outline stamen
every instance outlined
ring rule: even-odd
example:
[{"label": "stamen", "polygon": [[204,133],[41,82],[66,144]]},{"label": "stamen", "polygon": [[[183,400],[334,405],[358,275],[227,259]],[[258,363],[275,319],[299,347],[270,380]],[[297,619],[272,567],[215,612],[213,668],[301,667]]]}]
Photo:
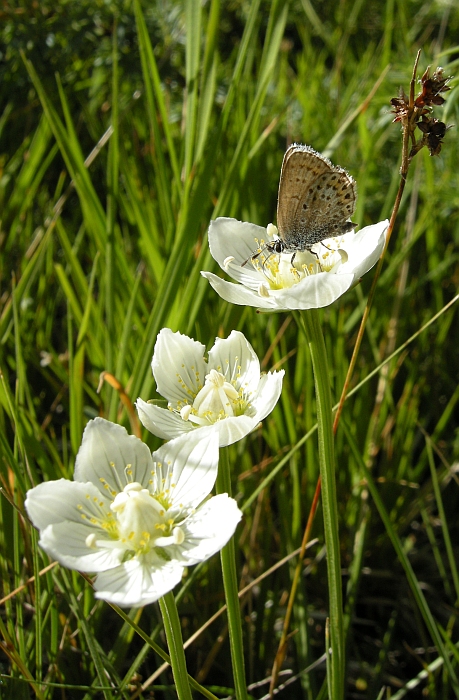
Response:
[{"label": "stamen", "polygon": [[192,409],[192,406],[187,404],[181,408],[180,413],[181,418],[185,421],[189,420]]},{"label": "stamen", "polygon": [[97,539],[96,534],[92,533],[93,534],[88,535],[85,540],[85,543],[88,548],[95,549],[97,548],[96,541]]}]

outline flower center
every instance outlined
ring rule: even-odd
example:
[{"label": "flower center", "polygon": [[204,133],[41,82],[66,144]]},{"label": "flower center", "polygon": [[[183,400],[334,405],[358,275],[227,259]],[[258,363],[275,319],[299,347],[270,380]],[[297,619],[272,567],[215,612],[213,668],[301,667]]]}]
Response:
[{"label": "flower center", "polygon": [[129,550],[133,550],[137,554],[146,553],[155,547],[165,547],[172,544],[181,544],[184,539],[183,529],[175,525],[174,519],[167,516],[167,511],[139,482],[133,482],[124,487],[123,491],[117,494],[109,509],[115,514],[117,522],[118,538]]},{"label": "flower center", "polygon": [[185,420],[189,420],[200,425],[212,424],[222,419],[244,414],[247,410],[249,403],[243,395],[242,389],[237,390],[233,384],[227,381],[223,374],[212,368],[205,378],[205,384],[195,397],[192,406],[188,405],[184,406],[180,411],[181,417]]},{"label": "flower center", "polygon": [[[309,251],[297,251],[294,255],[292,252],[284,253],[270,252],[269,245],[264,240],[257,241],[260,253],[251,259],[252,264],[255,269],[263,274],[268,284],[268,288],[272,290],[290,288],[306,277],[324,272],[330,272],[335,265],[343,261],[339,247],[342,242],[341,238],[327,239],[327,245],[322,244],[317,247],[316,254]],[[271,243],[277,232],[277,228],[271,224],[267,228]],[[265,288],[260,290],[261,296],[266,295],[267,289],[265,283],[260,284]]]},{"label": "flower center", "polygon": [[316,274],[322,271],[319,262],[318,258],[307,252],[296,253],[292,264],[293,253],[272,253],[268,250],[265,250],[256,258],[252,262],[253,267],[264,275],[270,289],[280,289],[292,287],[305,277]]}]

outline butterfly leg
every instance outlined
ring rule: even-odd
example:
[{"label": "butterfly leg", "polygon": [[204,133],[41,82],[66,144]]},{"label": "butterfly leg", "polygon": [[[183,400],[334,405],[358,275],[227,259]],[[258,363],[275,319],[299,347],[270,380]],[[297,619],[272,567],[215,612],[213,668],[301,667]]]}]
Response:
[{"label": "butterfly leg", "polygon": [[[318,253],[309,248],[309,252],[317,258],[317,263],[319,267],[321,272],[323,272],[324,271],[320,261],[320,257]],[[327,247],[326,245],[325,247]],[[323,243],[322,244],[323,246]]]}]

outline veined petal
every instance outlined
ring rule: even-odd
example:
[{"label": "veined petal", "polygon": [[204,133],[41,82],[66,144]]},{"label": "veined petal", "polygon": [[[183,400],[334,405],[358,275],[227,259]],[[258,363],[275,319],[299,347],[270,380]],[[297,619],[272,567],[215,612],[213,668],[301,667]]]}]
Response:
[{"label": "veined petal", "polygon": [[[92,527],[88,524],[69,522],[62,522],[47,527],[41,533],[39,544],[43,549],[61,564],[70,569],[94,573],[105,571],[118,566],[124,554],[124,548],[110,545],[114,544],[101,529]],[[89,535],[95,535],[99,546],[92,548],[87,543]]]},{"label": "veined petal", "polygon": [[153,459],[157,465],[161,464],[162,474],[159,474],[159,479],[166,480],[166,473],[170,474],[167,480],[174,485],[170,495],[173,506],[183,508],[199,504],[210,492],[214,485],[217,475],[219,452],[219,441],[218,432],[212,426],[200,428],[172,440],[153,453]]},{"label": "veined petal", "polygon": [[226,301],[239,305],[244,305],[267,309],[276,310],[277,306],[275,299],[271,296],[263,297],[251,289],[240,284],[236,284],[226,281],[211,272],[201,271],[201,275],[206,278],[220,297]]},{"label": "veined petal", "polygon": [[[208,234],[209,247],[212,256],[225,271],[224,262],[229,256],[234,257],[234,261],[235,265],[240,266],[257,251],[258,246],[261,241],[267,242],[267,229],[248,222],[242,222],[233,218],[225,217],[220,217],[210,223]],[[254,277],[255,272],[251,265],[247,270],[246,274],[250,277]]]},{"label": "veined petal", "polygon": [[183,565],[174,560],[167,562],[156,557],[155,561],[148,564],[134,560],[127,561],[118,567],[109,571],[99,573],[94,586],[96,593],[96,597],[121,606],[142,606],[154,602],[171,590],[180,582],[183,571]]},{"label": "veined petal", "polygon": [[168,440],[178,437],[184,433],[193,430],[194,426],[191,422],[183,420],[180,415],[174,412],[144,401],[138,398],[135,404],[140,420],[146,429],[161,438]]},{"label": "veined petal", "polygon": [[174,333],[169,328],[163,328],[160,332],[156,341],[152,363],[152,368],[158,392],[174,405],[180,402],[192,402],[198,391],[202,388],[207,370],[207,365],[204,359],[205,349],[204,345],[178,332]]},{"label": "veined petal", "polygon": [[262,421],[274,408],[281,394],[283,378],[285,373],[283,369],[282,371],[269,372],[261,377],[258,389],[257,394],[252,403],[256,411],[255,419],[256,423]]},{"label": "veined petal", "polygon": [[101,418],[96,418],[88,423],[84,431],[82,443],[76,458],[74,477],[75,481],[88,482],[98,485],[103,494],[106,490],[105,484],[115,485],[116,483],[126,485],[128,478],[126,468],[128,468],[131,475],[129,480],[143,482],[148,476],[152,468],[151,454],[147,446],[134,436],[130,436],[124,428]]},{"label": "veined petal", "polygon": [[235,384],[238,388],[242,386],[246,392],[250,393],[257,390],[260,378],[260,367],[258,358],[249,342],[241,332],[233,330],[226,339],[217,338],[215,344],[209,353],[209,367],[214,368],[223,374],[226,380]]},{"label": "veined petal", "polygon": [[346,249],[348,256],[347,262],[342,265],[339,273],[344,274],[352,270],[356,280],[360,279],[364,274],[374,266],[381,255],[385,244],[385,236],[389,223],[388,219],[373,225],[367,226],[356,233],[352,242]]},{"label": "veined petal", "polygon": [[86,543],[88,536],[95,534],[97,539],[110,541],[109,535],[97,521],[102,520],[104,512],[109,512],[109,500],[102,498],[98,486],[91,483],[71,482],[64,479],[55,481],[45,482],[28,491],[25,506],[33,523],[41,532],[40,545],[55,559],[69,568],[95,572],[118,565],[122,551],[110,547],[96,550],[90,549]]},{"label": "veined petal", "polygon": [[243,267],[239,265],[234,261],[224,266],[223,268],[227,275],[237,282],[254,291],[257,292],[261,284],[265,283],[265,276],[259,271],[254,268],[250,261]]},{"label": "veined petal", "polygon": [[327,306],[331,304],[350,288],[353,283],[355,278],[353,274],[330,274],[326,272],[304,278],[295,285],[291,287],[279,290],[273,290],[271,293],[274,298],[279,309],[302,309],[319,308]]},{"label": "veined petal", "polygon": [[252,417],[242,415],[240,416],[227,418],[216,423],[214,427],[218,431],[219,437],[219,443],[221,447],[227,446],[236,442],[247,436],[258,425],[259,421]]},{"label": "veined petal", "polygon": [[66,479],[60,479],[55,481],[44,482],[28,491],[25,503],[26,510],[34,524],[38,529],[43,529],[49,525],[69,520],[78,523],[82,523],[81,511],[78,507],[80,503],[85,502],[89,493],[90,498],[100,499],[100,489],[93,484],[73,482]]},{"label": "veined petal", "polygon": [[224,493],[213,497],[200,506],[194,514],[190,515],[182,525],[185,535],[183,544],[175,546],[175,557],[185,565],[192,565],[207,559],[222,548],[228,541],[233,534],[243,514],[238,507],[236,501]]}]

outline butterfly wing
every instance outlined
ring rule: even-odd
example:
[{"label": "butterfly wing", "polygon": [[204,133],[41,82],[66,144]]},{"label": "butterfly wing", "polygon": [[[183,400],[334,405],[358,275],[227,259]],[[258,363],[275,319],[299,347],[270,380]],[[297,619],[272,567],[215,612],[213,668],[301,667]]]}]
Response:
[{"label": "butterfly wing", "polygon": [[343,169],[335,166],[326,158],[310,147],[294,143],[287,151],[284,157],[281,172],[278,197],[277,222],[280,237],[284,243],[286,251],[307,250],[315,243],[329,237],[341,234],[354,228],[346,220],[354,213],[356,200],[356,184],[352,177]]},{"label": "butterfly wing", "polygon": [[355,210],[357,193],[356,183],[346,171],[338,166],[323,174],[317,179],[312,200],[312,210],[309,223],[312,231],[328,233],[319,239],[339,235],[353,228],[347,220],[352,216]]}]

